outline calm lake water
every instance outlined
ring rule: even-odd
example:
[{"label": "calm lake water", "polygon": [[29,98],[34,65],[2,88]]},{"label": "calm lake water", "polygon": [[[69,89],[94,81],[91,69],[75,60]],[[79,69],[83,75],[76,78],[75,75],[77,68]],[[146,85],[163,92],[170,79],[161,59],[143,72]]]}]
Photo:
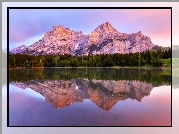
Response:
[{"label": "calm lake water", "polygon": [[52,68],[50,69],[32,69],[10,70],[9,73],[9,125],[12,126],[171,126],[171,71],[166,71],[156,70],[136,69],[132,68],[128,69],[112,69],[90,68],[86,69],[64,68]]}]

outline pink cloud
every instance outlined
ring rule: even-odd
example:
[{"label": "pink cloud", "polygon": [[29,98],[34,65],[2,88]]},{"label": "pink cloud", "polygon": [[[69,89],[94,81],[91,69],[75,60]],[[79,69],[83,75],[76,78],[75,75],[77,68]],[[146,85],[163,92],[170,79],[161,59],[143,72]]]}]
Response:
[{"label": "pink cloud", "polygon": [[31,22],[27,22],[25,23],[19,23],[18,26],[14,27],[15,26],[11,26],[9,32],[9,36],[10,40],[14,42],[25,41],[27,37],[32,37],[36,35],[37,35],[38,32],[40,32],[40,28],[38,24],[36,23]]},{"label": "pink cloud", "polygon": [[[130,33],[141,31],[147,36],[152,37],[151,39],[163,38],[170,40],[171,22],[171,14],[170,9],[96,9],[98,10],[90,9],[79,10],[73,9],[75,10],[52,10],[54,11],[48,10],[26,10],[22,13],[16,12],[16,14],[12,12],[12,17],[10,20],[10,42],[21,42],[26,40],[37,35],[42,34],[47,30],[51,29],[53,25],[61,24],[76,31],[83,31],[84,34],[88,34],[94,30],[97,26],[105,22],[110,22],[119,32],[123,32]],[[18,14],[19,15],[17,19],[14,17]],[[161,45],[163,43],[158,43]]]}]

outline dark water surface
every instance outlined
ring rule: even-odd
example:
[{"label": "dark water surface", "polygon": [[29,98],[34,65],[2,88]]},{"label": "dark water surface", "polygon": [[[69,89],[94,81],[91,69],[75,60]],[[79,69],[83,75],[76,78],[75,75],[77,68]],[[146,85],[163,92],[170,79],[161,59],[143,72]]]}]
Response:
[{"label": "dark water surface", "polygon": [[136,69],[112,69],[90,68],[86,69],[64,68],[52,68],[50,69],[32,69],[10,70],[9,75],[9,125],[12,126],[171,126],[171,71]]}]

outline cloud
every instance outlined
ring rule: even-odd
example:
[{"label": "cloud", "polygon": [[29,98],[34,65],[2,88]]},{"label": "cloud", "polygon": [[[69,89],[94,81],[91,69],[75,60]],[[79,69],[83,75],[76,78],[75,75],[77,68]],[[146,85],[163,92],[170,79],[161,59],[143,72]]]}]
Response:
[{"label": "cloud", "polygon": [[54,25],[58,25],[62,24],[65,27],[71,28],[75,31],[81,31],[85,34],[89,34],[92,31],[99,25],[105,22],[109,22],[120,32],[133,33],[140,31],[144,34],[153,38],[168,38],[169,43],[170,37],[171,26],[170,22],[171,14],[170,10],[166,9],[155,9],[157,10],[151,9],[10,9],[9,19],[10,21],[9,27],[10,29],[9,35],[11,44],[19,43],[25,42],[27,39],[35,37],[35,36],[44,34],[47,30],[51,30]]},{"label": "cloud", "polygon": [[9,50],[11,50],[17,47],[22,45],[29,46],[33,44],[43,38],[44,35],[43,34],[41,35],[37,35],[33,37],[27,38],[26,37],[24,41],[16,42],[11,41],[9,42],[10,46],[9,45]]}]

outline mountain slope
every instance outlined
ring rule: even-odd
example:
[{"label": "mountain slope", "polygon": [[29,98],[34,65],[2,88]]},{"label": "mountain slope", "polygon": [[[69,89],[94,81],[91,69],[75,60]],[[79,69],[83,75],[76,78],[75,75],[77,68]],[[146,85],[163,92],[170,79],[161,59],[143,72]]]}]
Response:
[{"label": "mountain slope", "polygon": [[21,45],[23,46],[20,46],[14,49],[9,52],[11,54],[15,54],[20,53],[26,50],[26,46],[25,45]]},{"label": "mountain slope", "polygon": [[[68,54],[75,55],[102,54],[127,53],[132,53],[145,51],[150,50],[155,46],[151,41],[150,37],[146,36],[143,35],[140,31],[136,33],[129,34],[123,33],[118,32],[109,22],[107,22],[100,25],[93,31],[88,35],[84,35],[83,32],[76,32],[68,28],[63,27],[63,25],[61,25],[53,26],[53,29],[49,31],[46,31],[43,38],[30,46],[26,48],[26,50],[22,52],[24,53],[33,55],[37,55],[42,54],[42,55],[49,54]],[[16,51],[12,53],[17,53],[17,51]]]},{"label": "mountain slope", "polygon": [[86,54],[86,55],[90,53],[93,54],[106,54],[123,53],[121,54],[127,53],[131,53],[140,52],[152,49],[154,45],[151,41],[149,37],[147,36],[141,35],[143,34],[139,31],[140,32],[131,34],[121,33],[116,30],[109,22],[107,22],[99,26],[89,35],[89,39],[84,48],[82,51],[83,53],[81,54]]}]

